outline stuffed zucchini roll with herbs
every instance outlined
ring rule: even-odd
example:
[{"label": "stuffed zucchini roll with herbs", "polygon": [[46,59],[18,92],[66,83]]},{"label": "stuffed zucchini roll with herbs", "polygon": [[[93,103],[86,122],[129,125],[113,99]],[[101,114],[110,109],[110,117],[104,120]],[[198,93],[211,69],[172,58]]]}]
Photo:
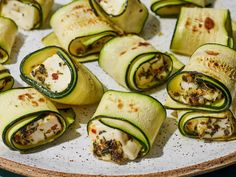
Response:
[{"label": "stuffed zucchini roll with herbs", "polygon": [[172,73],[182,68],[183,64],[181,63],[172,55],[158,51],[149,43],[143,39],[135,35],[130,35],[123,37],[117,37],[111,40],[105,44],[101,51],[99,58],[99,64],[103,69],[106,72],[115,79],[118,83],[127,88],[131,90],[143,91],[151,89],[165,82]]},{"label": "stuffed zucchini roll with herbs", "polygon": [[29,30],[41,27],[42,25],[45,21],[48,16],[51,9],[54,1],[52,0],[2,0],[1,3],[1,15],[10,18],[15,21],[16,24],[21,28],[25,30]]},{"label": "stuffed zucchini roll with herbs", "polygon": [[170,47],[170,49],[174,52],[189,56],[199,47],[204,44],[209,43],[216,43],[229,46],[229,47],[233,47],[233,43],[232,30],[230,14],[229,10],[225,9],[198,8],[182,8],[180,15],[176,24],[175,32],[172,37],[172,41]]},{"label": "stuffed zucchini roll with herbs", "polygon": [[7,62],[10,56],[12,48],[14,44],[18,29],[17,30],[17,25],[11,19],[3,17],[0,17],[0,63],[4,63]]},{"label": "stuffed zucchini roll with herbs", "polygon": [[4,67],[4,66],[0,64],[0,92],[3,91],[11,89],[14,83],[14,79],[11,75],[9,70]]},{"label": "stuffed zucchini roll with herbs", "polygon": [[93,56],[99,53],[102,47],[106,42],[118,34],[109,23],[95,15],[88,1],[86,0],[76,0],[64,6],[55,12],[51,19],[51,25],[58,40],[61,46],[66,50],[73,56],[78,57],[86,57]]},{"label": "stuffed zucchini roll with herbs", "polygon": [[133,33],[140,34],[142,30],[148,17],[148,11],[146,7],[141,1],[137,0],[118,0],[120,1],[114,0],[89,0],[96,14],[106,19],[110,22],[117,27],[121,29],[126,33]]},{"label": "stuffed zucchini roll with herbs", "polygon": [[14,150],[24,151],[32,149],[48,143],[53,141],[59,137],[67,130],[68,126],[74,122],[75,115],[72,109],[63,110],[61,114],[51,102],[41,94],[33,88],[16,88],[18,89],[13,89],[0,93],[0,122],[1,120],[0,129],[0,133],[2,137],[3,142],[10,148]]},{"label": "stuffed zucchini roll with herbs", "polygon": [[132,93],[116,91],[107,91],[104,95],[95,113],[91,119],[88,123],[87,128],[88,134],[92,141],[92,150],[95,156],[101,160],[112,161],[118,163],[122,163],[128,160],[133,160],[137,158],[146,155],[149,151],[155,139],[162,124],[166,117],[166,112],[162,105],[158,101],[153,98],[149,96],[136,93]]},{"label": "stuffed zucchini roll with herbs", "polygon": [[38,90],[42,93],[56,102],[73,105],[81,105],[92,104],[98,102],[101,98],[103,94],[103,86],[97,78],[86,68],[80,64],[74,64],[68,54],[61,48],[54,46],[49,46],[36,51],[26,56],[23,60],[20,66],[21,78],[27,83]]},{"label": "stuffed zucchini roll with herbs", "polygon": [[209,0],[152,0],[151,5],[151,9],[156,15],[163,16],[175,16],[179,14],[182,7],[204,7],[210,4]]},{"label": "stuffed zucchini roll with herbs", "polygon": [[236,139],[236,121],[234,116],[231,111],[227,110],[222,112],[216,113],[205,112],[191,111],[190,112],[182,111],[179,114],[179,119],[178,126],[180,131],[182,135],[193,138],[203,139],[210,140],[223,141],[232,140]]},{"label": "stuffed zucchini roll with herbs", "polygon": [[192,109],[214,111],[222,111],[229,108],[231,104],[232,100],[235,96],[236,68],[236,51],[226,46],[218,44],[206,44],[197,49],[192,56],[189,63],[185,67],[183,71],[177,74],[168,82],[167,87],[167,91],[169,96],[166,103],[166,107],[173,109]]},{"label": "stuffed zucchini roll with herbs", "polygon": [[[46,46],[56,46],[61,47],[61,45],[57,37],[54,32],[52,32],[50,33],[44,37],[42,39],[42,43]],[[77,63],[81,63],[88,62],[96,60],[98,60],[99,54],[100,53],[97,53],[83,57],[79,57],[73,56],[69,54],[73,61]]]}]

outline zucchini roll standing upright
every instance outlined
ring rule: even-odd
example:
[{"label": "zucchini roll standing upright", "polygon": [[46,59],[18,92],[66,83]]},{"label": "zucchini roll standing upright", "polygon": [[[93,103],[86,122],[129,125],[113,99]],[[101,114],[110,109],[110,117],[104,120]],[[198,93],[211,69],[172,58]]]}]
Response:
[{"label": "zucchini roll standing upright", "polygon": [[[102,46],[109,40],[113,37],[117,35],[117,31],[113,29],[113,28],[109,23],[95,15],[88,1],[89,0],[75,0],[56,11],[52,17],[50,22],[56,36],[61,46],[66,50],[73,56],[76,57],[86,58],[92,55],[94,59],[97,59]],[[93,56],[96,55],[96,57]]]},{"label": "zucchini roll standing upright", "polygon": [[198,8],[182,8],[178,20],[176,24],[175,31],[172,37],[172,41],[170,47],[173,52],[179,53],[185,55],[192,55],[195,50],[202,45],[208,43],[216,43],[228,46],[233,48],[233,43],[232,30],[230,14],[229,10],[225,9]]},{"label": "zucchini roll standing upright", "polygon": [[10,18],[15,21],[16,24],[21,28],[25,30],[29,30],[41,27],[45,21],[48,16],[51,9],[54,1],[52,0],[2,0],[0,8],[1,8],[1,15]]},{"label": "zucchini roll standing upright", "polygon": [[151,3],[151,9],[156,15],[163,16],[176,16],[179,14],[182,7],[204,7],[210,4],[208,1],[210,0],[152,0]]},{"label": "zucchini roll standing upright", "polygon": [[192,110],[194,111],[180,111],[178,114],[178,118],[179,118],[178,122],[178,127],[182,135],[193,138],[196,138],[210,140],[222,141],[235,140],[236,138],[236,120],[234,116],[231,111],[228,110],[220,112],[215,113],[213,112],[206,112],[196,111]]},{"label": "zucchini roll standing upright", "polygon": [[51,102],[36,90],[33,88],[16,88],[18,89],[13,89],[0,93],[0,134],[4,143],[10,148],[14,150],[24,151],[32,149],[48,143],[53,141],[59,137],[67,130],[68,126],[74,122],[75,116],[74,112],[71,110],[64,110],[62,115]]},{"label": "zucchini roll standing upright", "polygon": [[99,60],[99,64],[103,70],[113,77],[118,83],[127,88],[131,90],[142,91],[149,90],[163,83],[168,79],[170,75],[183,67],[183,64],[181,63],[172,55],[158,51],[149,43],[143,39],[135,35],[129,35],[122,37],[117,37],[111,40],[105,44],[100,53]]},{"label": "zucchini roll standing upright", "polygon": [[14,83],[14,79],[11,75],[9,70],[4,67],[4,66],[0,64],[0,92],[3,91],[11,89]]},{"label": "zucchini roll standing upright", "polygon": [[108,20],[114,25],[121,29],[126,33],[133,33],[137,34],[141,33],[142,30],[148,17],[148,11],[146,7],[141,1],[137,0],[118,0],[120,1],[114,0],[89,0],[96,14]]},{"label": "zucchini roll standing upright", "polygon": [[167,85],[168,98],[166,104],[167,107],[171,109],[190,110],[201,110],[218,112],[223,111],[229,108],[231,104],[232,100],[235,96],[236,70],[236,51],[226,46],[218,44],[207,44],[198,48],[191,57],[189,63],[185,66],[184,70],[177,74],[173,76],[170,80]]},{"label": "zucchini roll standing upright", "polygon": [[92,141],[93,148],[93,152],[96,157],[102,160],[112,161],[117,163],[121,163],[127,160],[133,160],[140,156],[142,157],[148,153],[155,139],[162,124],[166,117],[166,112],[162,105],[158,101],[153,98],[149,96],[137,93],[132,93],[116,91],[107,91],[104,95],[96,111],[90,121],[88,122],[87,127],[88,134]]},{"label": "zucchini roll standing upright", "polygon": [[3,17],[0,17],[0,63],[4,63],[7,62],[10,56],[13,45],[14,44],[18,29],[16,24],[11,19]]},{"label": "zucchini roll standing upright", "polygon": [[61,48],[54,46],[49,46],[36,51],[26,56],[22,61],[20,66],[21,78],[27,83],[38,90],[42,93],[56,102],[73,105],[81,105],[92,104],[100,101],[104,91],[103,86],[97,78],[86,68],[80,64],[75,65],[67,53]]}]

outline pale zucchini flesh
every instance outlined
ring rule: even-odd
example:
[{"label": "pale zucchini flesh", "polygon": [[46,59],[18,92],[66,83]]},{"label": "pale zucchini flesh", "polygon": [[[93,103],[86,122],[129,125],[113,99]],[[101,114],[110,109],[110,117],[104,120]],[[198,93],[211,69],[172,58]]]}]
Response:
[{"label": "pale zucchini flesh", "polygon": [[191,56],[196,49],[202,45],[208,43],[215,43],[225,45],[231,47],[233,47],[232,29],[231,24],[230,12],[226,9],[222,9],[200,8],[182,8],[178,20],[176,24],[175,31],[172,37],[170,48],[173,52],[185,55]]},{"label": "pale zucchini flesh", "polygon": [[[165,110],[161,104],[156,100],[151,97],[137,93],[131,93],[116,91],[107,91],[104,95],[96,111],[87,126],[87,130],[90,137],[92,141],[94,155],[100,159],[105,160],[112,161],[117,163],[121,163],[128,160],[133,160],[138,157],[146,155],[149,151],[155,139],[159,129],[166,116]],[[108,146],[109,143],[115,146]],[[107,149],[106,153],[104,148]]]},{"label": "pale zucchini flesh", "polygon": [[90,4],[91,4],[96,14],[109,21],[115,28],[125,32],[126,33],[131,33],[138,34],[142,31],[149,14],[147,9],[146,7],[141,1],[137,0],[122,0],[118,1],[112,0],[90,0]]},{"label": "pale zucchini flesh", "polygon": [[14,150],[25,151],[37,148],[43,145],[53,141],[62,135],[66,131],[68,126],[73,123],[75,118],[75,114],[63,114],[63,116],[49,100],[33,88],[18,88],[5,91],[0,94],[0,101],[5,103],[1,105],[1,109],[0,118],[2,123],[0,127],[0,133],[2,137],[4,143],[10,148]]},{"label": "pale zucchini flesh", "polygon": [[0,63],[4,63],[8,61],[11,53],[12,48],[14,44],[18,29],[16,24],[11,19],[4,17],[0,17]]},{"label": "pale zucchini flesh", "polygon": [[52,17],[50,23],[59,42],[62,47],[69,52],[72,56],[82,58],[92,56],[99,53],[102,46],[109,40],[113,37],[117,35],[118,32],[105,20],[100,18],[95,15],[88,1],[86,0],[76,0],[64,6],[57,11],[55,13]]},{"label": "pale zucchini flesh", "polygon": [[21,63],[20,72],[21,70],[21,78],[27,83],[38,90],[42,93],[56,102],[64,104],[79,105],[92,104],[97,102],[101,99],[103,92],[103,87],[99,80],[86,68],[80,64],[74,64],[70,57],[62,48],[54,46],[48,46],[32,53],[26,56]]}]

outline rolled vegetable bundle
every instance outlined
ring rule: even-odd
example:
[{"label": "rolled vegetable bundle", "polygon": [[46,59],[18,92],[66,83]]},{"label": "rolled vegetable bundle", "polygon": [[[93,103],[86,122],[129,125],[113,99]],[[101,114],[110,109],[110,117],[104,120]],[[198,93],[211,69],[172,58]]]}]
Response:
[{"label": "rolled vegetable bundle", "polygon": [[21,28],[27,30],[29,30],[41,27],[42,25],[45,21],[52,7],[54,1],[52,0],[4,0],[2,1],[1,2],[1,15],[10,18],[15,21],[16,24]]},{"label": "rolled vegetable bundle", "polygon": [[58,40],[61,46],[66,50],[73,56],[78,57],[88,57],[96,55],[96,60],[102,46],[109,40],[113,37],[117,35],[117,31],[113,29],[108,22],[96,16],[93,12],[92,8],[87,0],[76,0],[64,6],[54,13],[51,19],[51,25]]},{"label": "rolled vegetable bundle", "polygon": [[75,116],[74,112],[70,109],[61,111],[64,112],[61,114],[52,103],[37,91],[32,88],[16,88],[18,89],[13,89],[0,93],[0,104],[1,102],[0,110],[0,133],[2,137],[3,142],[10,148],[15,150],[24,151],[32,149],[48,143],[53,141],[59,137],[67,130],[68,126],[74,122]]},{"label": "rolled vegetable bundle", "polygon": [[4,63],[8,61],[13,45],[14,44],[17,32],[18,31],[17,26],[11,19],[3,17],[0,17],[0,63]]},{"label": "rolled vegetable bundle", "polygon": [[93,151],[94,155],[100,159],[105,160],[121,163],[127,160],[133,160],[140,156],[146,155],[149,151],[155,139],[162,124],[166,117],[166,113],[164,108],[158,101],[153,98],[149,96],[136,93],[131,93],[116,91],[107,91],[104,95],[95,113],[90,121],[88,122],[87,129],[90,138],[91,138],[93,146]]},{"label": "rolled vegetable bundle", "polygon": [[96,14],[108,20],[113,24],[119,28],[120,28],[126,33],[135,33],[137,34],[141,32],[144,26],[148,16],[148,11],[144,4],[141,1],[137,0],[118,0],[120,1],[114,0],[89,0]]},{"label": "rolled vegetable bundle", "polygon": [[42,93],[56,102],[73,105],[79,105],[92,104],[98,102],[101,98],[103,94],[103,86],[97,78],[86,68],[82,65],[74,64],[68,54],[61,48],[54,46],[49,46],[36,51],[26,56],[23,60],[20,66],[21,78],[27,83],[38,90]]},{"label": "rolled vegetable bundle", "polygon": [[105,44],[101,51],[99,58],[99,65],[120,84],[125,87],[131,90],[136,90],[143,91],[151,89],[165,82],[171,74],[182,68],[183,64],[181,63],[172,55],[158,51],[149,43],[143,39],[135,35],[130,35],[123,37],[117,37],[111,40]]},{"label": "rolled vegetable bundle", "polygon": [[226,46],[218,44],[206,44],[197,49],[194,53],[190,59],[190,62],[186,66],[183,71],[177,74],[168,82],[167,86],[168,98],[166,104],[167,107],[172,109],[193,110],[198,110],[219,111],[217,112],[223,111],[229,108],[233,99],[235,95],[236,69],[236,51]]},{"label": "rolled vegetable bundle", "polygon": [[14,79],[11,75],[8,69],[7,69],[2,65],[0,63],[0,91],[4,91],[12,88],[12,87],[14,83]]},{"label": "rolled vegetable bundle", "polygon": [[230,14],[229,10],[225,9],[198,8],[182,8],[180,15],[176,24],[175,31],[173,35],[171,44],[170,49],[174,52],[189,56],[199,47],[204,44],[209,43],[216,43],[233,47],[233,43],[232,30]]},{"label": "rolled vegetable bundle", "polygon": [[151,5],[151,10],[156,14],[160,16],[175,16],[179,14],[182,7],[204,7],[210,4],[208,1],[209,0],[152,0]]},{"label": "rolled vegetable bundle", "polygon": [[182,135],[193,138],[197,138],[201,139],[212,140],[221,141],[232,140],[236,139],[236,120],[234,116],[231,111],[227,110],[226,111],[215,113],[209,112],[193,111],[185,112],[187,111],[182,111],[178,114],[179,120],[178,126],[180,131]]}]

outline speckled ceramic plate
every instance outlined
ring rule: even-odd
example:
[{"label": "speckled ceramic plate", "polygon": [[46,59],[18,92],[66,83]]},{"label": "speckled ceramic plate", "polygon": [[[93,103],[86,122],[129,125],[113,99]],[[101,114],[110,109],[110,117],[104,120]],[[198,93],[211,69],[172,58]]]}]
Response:
[{"label": "speckled ceramic plate", "polygon": [[[181,136],[177,128],[175,120],[168,118],[163,125],[151,151],[146,157],[133,162],[130,162],[124,165],[119,165],[98,160],[94,158],[90,150],[90,142],[86,132],[86,124],[96,109],[96,105],[91,106],[76,108],[77,116],[76,122],[65,134],[62,138],[55,142],[30,154],[21,154],[18,152],[12,151],[5,147],[3,143],[0,143],[0,167],[25,175],[42,176],[72,176],[76,175],[80,176],[87,175],[143,175],[148,174],[148,176],[171,176],[197,174],[216,169],[236,162],[236,141],[226,142],[216,142],[208,143],[201,141],[186,138]],[[27,32],[22,30],[18,35],[11,57],[11,63],[5,66],[9,68],[16,80],[15,87],[20,86],[26,86],[19,77],[19,65],[23,57],[32,52],[42,47],[41,38],[52,31],[48,27],[44,27],[44,29]],[[174,19],[161,19],[155,16],[151,13],[142,35],[145,39],[150,41],[156,48],[162,51],[168,51],[171,38],[176,20]],[[125,91],[125,89],[118,85],[113,79],[103,72],[96,62],[92,62],[85,65],[110,89],[121,90]],[[216,0],[214,6],[218,8],[227,8],[231,10],[232,19],[236,20],[236,1],[232,0]],[[166,95],[165,85],[149,93],[163,103],[165,99]],[[63,4],[69,2],[69,0],[55,0],[54,10],[58,8]],[[149,0],[142,0],[149,8],[150,6]],[[179,56],[182,61],[186,63],[189,59]]]}]

